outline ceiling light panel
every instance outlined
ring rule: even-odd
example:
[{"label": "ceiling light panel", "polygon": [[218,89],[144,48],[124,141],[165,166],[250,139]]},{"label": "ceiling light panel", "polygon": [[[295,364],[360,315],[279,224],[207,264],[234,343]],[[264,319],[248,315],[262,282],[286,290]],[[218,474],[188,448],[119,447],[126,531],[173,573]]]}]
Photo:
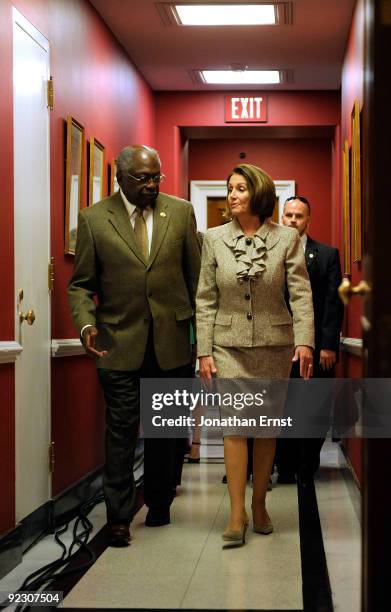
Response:
[{"label": "ceiling light panel", "polygon": [[274,4],[195,4],[191,5],[175,4],[175,8],[178,18],[179,24],[186,26],[239,26],[276,25],[276,12]]},{"label": "ceiling light panel", "polygon": [[203,81],[208,84],[225,84],[229,85],[256,84],[279,84],[281,81],[279,70],[250,70],[240,71],[218,70],[204,70],[200,71]]}]

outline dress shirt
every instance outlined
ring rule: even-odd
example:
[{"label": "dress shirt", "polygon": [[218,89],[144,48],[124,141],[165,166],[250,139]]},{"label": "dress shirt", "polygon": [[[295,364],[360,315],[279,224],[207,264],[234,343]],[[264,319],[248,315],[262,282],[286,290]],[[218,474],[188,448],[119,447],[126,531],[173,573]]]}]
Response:
[{"label": "dress shirt", "polygon": [[305,233],[301,236],[300,237],[301,243],[303,247],[304,253],[305,253],[307,241],[307,234]]},{"label": "dress shirt", "polygon": [[[143,210],[143,215],[146,223],[148,235],[148,247],[150,253],[151,247],[153,228],[153,210],[149,207]],[[133,228],[134,230],[135,225],[135,221],[137,214],[137,207],[133,204],[128,201],[121,188],[120,189],[120,194],[129,216]]]}]

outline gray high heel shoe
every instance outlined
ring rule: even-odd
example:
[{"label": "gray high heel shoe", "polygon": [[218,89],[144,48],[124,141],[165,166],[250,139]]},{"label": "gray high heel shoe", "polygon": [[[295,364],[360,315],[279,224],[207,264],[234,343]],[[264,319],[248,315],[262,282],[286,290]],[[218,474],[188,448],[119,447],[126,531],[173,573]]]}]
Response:
[{"label": "gray high heel shoe", "polygon": [[266,513],[267,517],[267,521],[265,523],[259,524],[257,524],[253,519],[253,531],[258,534],[267,535],[268,535],[273,532],[273,525],[267,512]]},{"label": "gray high heel shoe", "polygon": [[245,544],[245,540],[248,523],[245,519],[242,525],[241,530],[230,530],[232,531],[226,530],[222,535],[222,539],[230,543],[223,545],[223,548],[227,548],[243,546]]},{"label": "gray high heel shoe", "polygon": [[253,524],[253,531],[258,534],[268,535],[272,533],[273,531],[273,525],[271,521],[268,521],[268,522],[261,525]]}]

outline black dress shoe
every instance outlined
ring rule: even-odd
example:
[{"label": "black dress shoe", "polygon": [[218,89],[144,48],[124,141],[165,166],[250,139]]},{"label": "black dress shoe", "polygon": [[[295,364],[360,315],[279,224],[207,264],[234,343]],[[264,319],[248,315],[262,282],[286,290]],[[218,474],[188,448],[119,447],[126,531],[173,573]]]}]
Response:
[{"label": "black dress shoe", "polygon": [[145,525],[149,527],[156,527],[165,525],[170,523],[170,508],[165,509],[161,509],[149,508],[145,521]]},{"label": "black dress shoe", "polygon": [[109,524],[107,528],[107,537],[109,546],[120,547],[124,547],[129,545],[131,539],[129,527],[129,524]]}]

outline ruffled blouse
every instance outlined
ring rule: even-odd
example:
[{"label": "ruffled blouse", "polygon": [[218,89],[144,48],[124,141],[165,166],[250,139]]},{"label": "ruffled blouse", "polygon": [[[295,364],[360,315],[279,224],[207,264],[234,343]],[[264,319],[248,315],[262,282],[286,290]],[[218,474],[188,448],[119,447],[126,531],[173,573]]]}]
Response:
[{"label": "ruffled blouse", "polygon": [[266,267],[264,259],[266,252],[266,234],[264,224],[255,232],[254,236],[245,236],[241,227],[237,220],[233,219],[233,230],[231,236],[225,238],[224,241],[234,254],[236,261],[236,275],[238,280],[241,281],[249,279],[254,280],[262,274]]}]

